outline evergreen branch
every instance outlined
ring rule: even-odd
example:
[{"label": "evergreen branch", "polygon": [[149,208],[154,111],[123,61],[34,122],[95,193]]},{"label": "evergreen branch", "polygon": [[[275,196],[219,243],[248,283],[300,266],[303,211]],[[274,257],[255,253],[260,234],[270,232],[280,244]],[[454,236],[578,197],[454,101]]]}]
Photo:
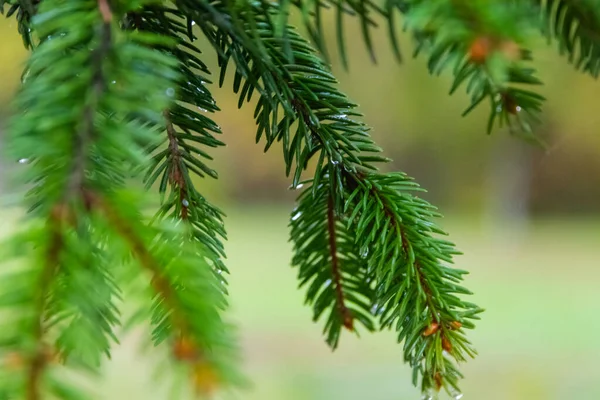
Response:
[{"label": "evergreen branch", "polygon": [[[40,336],[38,327],[32,328],[24,322],[16,325],[4,345],[20,353],[44,338],[54,340],[52,347],[60,352],[64,362],[96,368],[102,354],[109,354],[110,341],[115,339],[112,328],[120,321],[112,300],[119,295],[106,262],[111,251],[106,245],[108,238],[97,220],[93,220],[94,210],[85,193],[92,188],[103,193],[112,193],[121,181],[113,178],[127,176],[130,165],[140,164],[143,152],[138,143],[151,143],[154,132],[130,117],[141,116],[146,121],[160,121],[153,108],[158,104],[160,110],[166,106],[165,88],[176,76],[170,59],[139,45],[157,40],[149,35],[129,35],[116,40],[112,36],[112,12],[105,0],[80,2],[47,0],[41,5],[40,13],[33,22],[41,41],[28,63],[25,82],[17,98],[22,114],[12,121],[8,144],[13,156],[22,157],[24,152],[31,159],[26,178],[35,184],[28,197],[33,213],[45,219],[59,210],[61,219],[61,239],[63,244],[57,264],[55,278],[45,282],[43,319],[45,336]],[[41,350],[36,350],[26,381],[21,387],[13,382],[11,388],[0,388],[4,392],[24,393],[16,398],[36,398],[47,391],[66,399],[83,398],[73,390],[73,383],[61,384],[42,372]],[[31,231],[27,243],[39,246],[47,240],[48,232],[44,230]],[[32,307],[31,297],[22,297],[22,308]],[[23,253],[30,257],[36,253],[28,249]],[[34,338],[27,342],[32,331]],[[38,145],[41,138],[45,146]],[[79,67],[73,72],[73,64]],[[27,284],[33,286],[31,278]]]},{"label": "evergreen branch", "polygon": [[370,253],[369,270],[373,280],[378,282],[375,300],[375,314],[379,316],[382,327],[397,327],[399,343],[404,341],[405,360],[414,368],[415,383],[420,374],[423,378],[421,385],[424,393],[433,388],[438,390],[443,386],[452,391],[458,391],[457,379],[461,376],[454,365],[441,355],[443,350],[460,362],[476,354],[459,329],[475,327],[468,319],[475,319],[482,310],[473,304],[462,301],[454,294],[471,294],[458,284],[466,272],[449,268],[443,264],[452,262],[452,256],[458,254],[452,243],[436,238],[431,234],[446,235],[429,219],[438,216],[431,204],[409,194],[420,188],[403,174],[370,174],[356,174],[356,188],[345,203],[345,214],[349,216],[347,223],[358,227],[357,236],[361,238],[362,252]]},{"label": "evergreen branch", "polygon": [[[301,13],[303,23],[313,43],[326,60],[329,60],[328,52],[325,43],[324,36],[322,10],[336,8],[336,20],[335,24],[338,49],[343,65],[347,70],[348,66],[344,31],[343,30],[344,19],[346,15],[360,19],[362,37],[370,56],[372,62],[377,62],[370,29],[377,28],[373,15],[388,18],[387,10],[382,9],[378,3],[368,0],[284,0],[279,8],[279,16],[277,25],[280,30],[282,39],[290,40],[285,34],[288,21],[289,5],[294,5]],[[400,55],[395,32],[391,31],[391,41],[395,55],[400,60]],[[389,21],[391,27],[394,21]]]},{"label": "evergreen branch", "polygon": [[559,43],[559,50],[561,54],[567,53],[569,62],[573,64],[577,70],[581,70],[596,78],[600,75],[600,2],[596,0],[535,0],[543,16],[544,24],[543,31],[549,39],[553,38]]},{"label": "evergreen branch", "polygon": [[312,188],[308,188],[300,195],[297,207],[291,217],[291,238],[294,244],[294,256],[291,264],[298,269],[298,277],[301,287],[306,285],[306,301],[313,306],[313,320],[317,320],[328,310],[324,331],[328,343],[333,349],[337,348],[342,327],[354,332],[356,328],[354,321],[358,321],[369,331],[373,331],[375,327],[371,313],[371,303],[374,293],[371,283],[367,275],[366,259],[360,255],[354,231],[345,226],[336,214],[334,202],[332,197],[334,189],[326,181],[317,185],[316,195],[312,196]]},{"label": "evergreen branch", "polygon": [[92,71],[91,72],[90,92],[88,96],[88,100],[86,105],[82,111],[81,121],[79,129],[73,140],[73,161],[66,195],[72,197],[79,194],[83,188],[85,176],[86,164],[90,143],[94,136],[94,123],[97,112],[98,114],[99,101],[105,91],[106,84],[102,69],[104,61],[109,54],[111,45],[111,25],[112,15],[107,0],[98,0],[98,9],[102,15],[103,23],[100,28],[98,48],[94,49],[90,58]]},{"label": "evergreen branch", "polygon": [[[232,33],[227,43],[218,50],[224,59],[221,65],[225,69],[229,56],[237,65],[234,91],[239,91],[242,76],[246,78],[240,97],[240,105],[258,80],[262,81],[261,94],[255,113],[258,126],[257,138],[265,135],[268,148],[276,140],[282,140],[288,173],[294,160],[296,165],[293,186],[298,187],[301,173],[311,157],[319,155],[311,189],[306,189],[299,199],[299,205],[292,217],[291,237],[294,242],[294,265],[298,266],[301,285],[311,282],[307,292],[307,300],[313,304],[316,320],[328,306],[332,310],[325,327],[328,341],[333,348],[337,345],[340,330],[343,325],[345,300],[350,296],[356,299],[366,298],[378,304],[405,297],[415,306],[408,311],[415,313],[406,329],[399,323],[399,341],[405,341],[405,357],[422,377],[422,389],[453,387],[459,374],[454,367],[442,358],[441,336],[437,336],[441,346],[433,346],[431,341],[423,340],[418,343],[428,349],[426,358],[422,349],[415,352],[413,336],[419,337],[425,328],[423,316],[448,321],[448,316],[436,313],[451,312],[455,318],[459,312],[443,304],[449,298],[455,307],[466,307],[465,315],[477,314],[478,309],[445,293],[454,290],[434,276],[456,276],[456,271],[443,266],[440,262],[450,260],[455,251],[450,244],[419,233],[401,235],[388,249],[396,258],[376,254],[383,248],[378,240],[390,236],[387,232],[401,232],[400,228],[439,232],[428,219],[436,216],[427,203],[402,192],[415,188],[394,175],[376,174],[374,163],[388,161],[376,153],[381,151],[368,136],[368,127],[348,117],[359,116],[354,105],[335,87],[336,81],[308,44],[290,27],[286,27],[294,63],[284,56],[282,41],[277,39],[268,20],[260,20],[261,15],[258,10],[251,20],[259,21],[258,33],[268,52],[268,57],[257,59],[251,49],[238,50],[244,45],[235,39],[242,36]],[[331,246],[326,238],[329,203],[338,214],[348,213],[345,239],[350,239],[341,254],[374,254],[369,257],[369,267],[351,264],[352,276],[365,276],[366,286],[351,283],[341,293],[335,289],[345,285],[335,283],[336,258],[332,257]],[[386,214],[386,209],[377,206],[385,202],[374,189],[389,188],[388,201],[393,210],[403,210],[394,224]],[[360,310],[368,310],[361,322],[373,330],[370,314],[379,312],[359,300],[351,316],[362,315]],[[411,252],[419,255],[418,263],[403,264],[407,276],[397,275],[401,254],[407,261]],[[460,360],[468,342],[464,338],[451,354]],[[270,93],[270,85],[281,88],[279,93]],[[388,291],[391,282],[403,282],[394,286],[395,292]],[[290,128],[294,124],[298,127],[294,136]],[[447,350],[451,342],[444,336]],[[283,109],[283,116],[279,117],[278,109]],[[396,315],[400,321],[407,315]],[[367,231],[372,224],[378,228]],[[377,288],[375,295],[371,295],[373,288]],[[431,311],[424,315],[425,307]],[[370,266],[381,264],[379,269]],[[430,364],[433,356],[436,364]],[[438,300],[433,293],[442,297]],[[414,282],[410,277],[418,277]]]},{"label": "evergreen branch", "polygon": [[520,47],[530,38],[531,25],[536,21],[532,6],[521,3],[498,1],[482,1],[468,2],[453,0],[422,1],[387,0],[387,9],[398,8],[405,16],[407,27],[412,30],[417,44],[415,56],[423,52],[428,54],[428,69],[431,74],[438,74],[447,69],[452,69],[454,78],[450,94],[466,83],[467,92],[471,98],[470,106],[462,113],[464,117],[485,100],[489,100],[491,109],[487,129],[489,134],[496,124],[500,127],[507,125],[512,133],[524,135],[529,140],[538,141],[532,134],[532,124],[538,121],[544,97],[532,91],[521,88],[520,85],[538,85],[542,83],[534,76],[534,70],[525,66],[525,62],[531,60],[531,54]]},{"label": "evergreen branch", "polygon": [[11,5],[6,13],[7,19],[16,13],[16,17],[18,25],[18,31],[22,38],[25,47],[33,50],[34,46],[32,35],[33,28],[31,22],[32,18],[36,15],[39,4],[41,0],[0,0],[0,14],[4,14],[4,9],[6,4]]},{"label": "evergreen branch", "polygon": [[[176,95],[178,101],[162,113],[166,123],[166,150],[157,152],[153,158],[153,162],[146,171],[144,178],[147,188],[160,181],[159,191],[163,197],[161,208],[156,217],[180,218],[192,226],[191,233],[211,264],[220,282],[224,281],[223,272],[229,273],[222,259],[225,255],[221,239],[227,238],[223,225],[223,213],[207,201],[197,190],[191,175],[217,177],[217,173],[203,162],[201,158],[212,159],[202,148],[223,146],[222,142],[216,139],[215,134],[222,133],[216,123],[206,116],[196,111],[213,112],[219,110],[206,85],[209,81],[203,74],[209,74],[208,67],[199,59],[200,51],[187,41],[195,39],[191,32],[191,20],[187,26],[181,22],[181,14],[174,10],[159,6],[149,6],[144,9],[128,15],[126,21],[126,28],[158,33],[176,41],[177,46],[160,48],[165,52],[172,55],[178,60],[181,77]],[[165,199],[168,185],[169,192]]]},{"label": "evergreen branch", "polygon": [[48,223],[50,231],[50,238],[46,255],[46,260],[39,281],[37,294],[36,319],[34,326],[33,338],[38,347],[37,351],[31,358],[29,362],[28,375],[26,390],[26,398],[29,400],[37,400],[42,399],[40,381],[47,362],[47,352],[43,345],[45,331],[42,322],[46,309],[46,302],[49,295],[49,290],[52,286],[53,281],[56,275],[56,271],[59,260],[59,255],[63,246],[60,227],[62,223],[61,218],[62,211],[59,205],[50,217]]},{"label": "evergreen branch", "polygon": [[[235,366],[237,351],[231,328],[220,318],[220,311],[227,304],[219,283],[208,264],[198,265],[198,248],[187,239],[189,232],[181,231],[173,235],[173,228],[165,226],[151,229],[144,225],[133,223],[134,217],[127,207],[131,200],[116,192],[114,199],[105,199],[93,193],[87,193],[90,200],[102,213],[112,227],[130,247],[141,268],[147,271],[150,276],[155,299],[153,306],[153,338],[156,345],[168,340],[172,342],[173,354],[176,359],[190,364],[196,388],[206,394],[211,392],[219,384],[238,384],[243,382],[236,370]],[[204,375],[199,380],[199,374]]]}]

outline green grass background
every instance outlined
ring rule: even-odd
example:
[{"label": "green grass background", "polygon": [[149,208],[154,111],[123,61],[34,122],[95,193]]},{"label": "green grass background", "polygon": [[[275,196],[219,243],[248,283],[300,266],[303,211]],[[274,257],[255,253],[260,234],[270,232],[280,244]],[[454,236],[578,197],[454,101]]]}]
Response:
[{"label": "green grass background", "polygon": [[[543,220],[532,222],[527,233],[518,238],[511,232],[493,234],[485,231],[477,219],[466,216],[450,216],[442,224],[465,255],[457,258],[459,267],[472,271],[465,284],[476,293],[472,299],[487,309],[482,320],[470,336],[480,354],[478,358],[464,365],[463,399],[507,400],[600,399],[600,349],[598,312],[600,308],[600,252],[599,244],[600,220],[592,219]],[[372,400],[417,399],[420,393],[410,385],[410,371],[402,362],[401,348],[390,333],[363,336],[360,340],[344,333],[339,351],[332,353],[321,340],[321,324],[312,324],[310,310],[303,305],[303,294],[296,288],[295,271],[289,267],[290,251],[287,226],[288,209],[281,207],[227,209],[229,237],[227,245],[232,307],[230,316],[239,325],[244,351],[244,367],[254,386],[234,397],[245,400]],[[140,333],[124,337],[111,362],[106,364],[104,381],[100,385],[100,399],[148,400],[173,398],[165,388],[156,384],[151,374],[156,368],[156,357],[150,357],[139,351]],[[4,212],[0,231],[5,234],[11,230],[13,214]]]}]

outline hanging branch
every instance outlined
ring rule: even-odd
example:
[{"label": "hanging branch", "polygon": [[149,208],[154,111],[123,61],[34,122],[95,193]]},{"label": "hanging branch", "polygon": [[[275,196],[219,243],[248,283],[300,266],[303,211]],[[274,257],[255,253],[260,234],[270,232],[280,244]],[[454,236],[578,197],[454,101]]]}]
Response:
[{"label": "hanging branch", "polygon": [[513,133],[521,135],[527,139],[537,141],[532,135],[532,124],[538,122],[544,97],[530,90],[524,89],[521,85],[538,85],[542,83],[534,75],[535,71],[525,64],[532,59],[531,53],[522,49],[532,35],[532,28],[536,23],[534,9],[531,5],[500,1],[484,2],[470,2],[443,0],[430,2],[418,0],[409,2],[394,0],[387,0],[389,9],[398,8],[405,16],[407,28],[412,31],[416,44],[415,56],[426,52],[428,56],[428,70],[433,75],[440,75],[444,70],[452,69],[454,78],[450,93],[454,92],[465,83],[467,91],[471,98],[471,104],[463,113],[464,117],[486,99],[490,104],[490,114],[486,130],[490,133],[497,122],[499,127],[507,125]]},{"label": "hanging branch", "polygon": [[298,277],[301,286],[306,286],[306,301],[313,305],[314,318],[315,322],[328,310],[328,315],[324,330],[328,344],[334,349],[338,347],[342,326],[353,332],[356,327],[354,321],[358,321],[369,331],[376,329],[370,314],[373,291],[367,275],[366,259],[359,254],[359,246],[355,241],[354,232],[348,229],[336,215],[330,186],[325,181],[317,189],[314,197],[308,187],[298,199],[298,205],[291,217],[291,236],[294,243],[294,256],[291,264],[298,268]]},{"label": "hanging branch", "polygon": [[555,39],[558,43],[559,50],[561,54],[567,53],[569,62],[577,69],[585,72],[597,79],[600,74],[600,1],[594,0],[575,1],[571,0],[537,0],[533,2],[539,7],[539,11],[542,15],[544,23],[542,31],[548,39]]},{"label": "hanging branch", "polygon": [[[342,327],[349,326],[349,318],[360,320],[368,330],[376,329],[372,318],[380,316],[382,302],[397,310],[383,327],[393,324],[399,331],[399,341],[405,343],[405,358],[415,370],[415,377],[422,376],[421,387],[424,392],[443,387],[454,392],[459,372],[442,354],[444,350],[460,361],[475,354],[462,334],[453,335],[420,336],[429,323],[462,324],[459,320],[474,318],[481,310],[474,305],[457,299],[452,293],[457,289],[463,294],[469,293],[454,284],[462,275],[444,265],[457,253],[451,244],[431,236],[427,233],[444,234],[430,220],[437,216],[429,204],[409,194],[416,187],[403,174],[379,174],[374,164],[388,161],[368,136],[368,127],[350,118],[360,115],[353,104],[335,87],[337,82],[309,45],[290,26],[285,29],[295,63],[290,63],[283,50],[284,42],[276,38],[273,25],[257,11],[255,15],[247,17],[246,32],[238,33],[236,25],[229,25],[231,32],[226,40],[222,38],[214,43],[221,57],[222,72],[231,58],[237,67],[233,90],[240,93],[240,105],[251,96],[253,87],[261,94],[255,113],[258,129],[257,140],[264,135],[268,148],[276,141],[282,142],[287,171],[295,170],[292,186],[297,187],[310,158],[318,156],[314,177],[299,199],[299,205],[292,215],[293,265],[298,266],[300,285],[308,284],[307,299],[313,306],[315,320],[327,309],[331,310],[325,328],[328,344],[336,348]],[[332,211],[346,222],[344,240],[336,240],[336,252],[349,256],[343,264],[332,254],[329,203]],[[252,23],[261,26],[259,33],[267,53],[255,58],[255,50],[243,48],[243,38],[250,33]],[[407,309],[399,300],[403,297],[414,306]],[[222,11],[221,25],[226,25],[226,12]],[[345,306],[350,297],[354,303],[352,309]],[[358,281],[345,282],[348,276],[357,277]],[[397,241],[391,239],[393,231],[398,233]],[[204,18],[207,31],[211,19]],[[461,326],[472,328],[473,324],[468,322]],[[393,211],[396,218],[385,215]],[[378,241],[387,237],[390,243]],[[366,259],[353,255],[369,255]],[[396,321],[412,321],[407,325]],[[380,193],[385,188],[385,199]],[[401,234],[407,228],[410,233]],[[345,267],[351,272],[343,273]]]},{"label": "hanging branch", "polygon": [[[164,200],[156,218],[180,218],[193,226],[191,233],[211,264],[220,281],[224,279],[223,273],[229,273],[222,259],[225,255],[222,240],[226,238],[226,233],[223,227],[223,213],[204,198],[198,191],[191,176],[217,178],[217,173],[206,164],[203,159],[213,160],[204,149],[219,147],[225,145],[214,136],[222,132],[217,124],[203,113],[219,111],[207,87],[209,70],[199,57],[201,53],[191,43],[195,38],[191,31],[191,20],[186,24],[181,22],[182,15],[175,10],[153,6],[127,15],[126,24],[127,29],[155,32],[175,40],[176,47],[163,47],[162,50],[176,58],[181,76],[175,95],[177,100],[169,109],[163,112],[166,128],[164,139],[152,149],[156,149],[152,164],[146,169],[144,180],[148,189],[159,181],[159,191]],[[160,150],[163,146],[167,146],[165,150]]]},{"label": "hanging branch", "polygon": [[[263,141],[266,151],[279,141],[292,188],[303,189],[291,218],[292,262],[316,321],[325,316],[324,334],[330,347],[337,348],[343,331],[394,329],[414,379],[428,399],[443,388],[453,396],[459,396],[457,364],[476,354],[465,335],[482,310],[462,297],[472,293],[461,285],[466,272],[450,266],[458,252],[434,221],[440,216],[434,207],[416,195],[421,188],[403,173],[379,172],[388,160],[371,138],[356,105],[343,93],[325,60],[324,9],[333,8],[340,55],[346,66],[343,26],[345,15],[357,18],[371,58],[375,62],[371,33],[379,18],[387,22],[393,47],[399,58],[394,18],[399,10],[417,44],[417,54],[426,53],[431,75],[453,69],[452,92],[464,85],[472,101],[465,115],[487,99],[491,106],[488,132],[500,121],[529,135],[545,98],[526,88],[541,83],[527,65],[532,56],[525,48],[533,30],[540,28],[547,36],[556,39],[575,67],[596,77],[600,69],[598,0],[558,0],[525,2],[434,0],[386,0],[382,5],[369,0],[302,0],[238,2],[227,1],[177,0],[171,5],[125,0],[118,3],[102,0],[0,0],[0,9],[16,19],[26,47],[32,51],[15,104],[20,113],[11,123],[8,139],[9,158],[28,159],[21,181],[31,186],[24,203],[30,209],[23,230],[1,247],[2,260],[25,259],[0,279],[0,307],[12,313],[3,325],[0,346],[6,367],[0,370],[0,398],[39,399],[48,395],[69,400],[90,398],[90,394],[58,379],[60,368],[96,369],[117,338],[120,292],[115,276],[123,276],[121,284],[132,284],[141,269],[150,281],[147,301],[154,345],[169,344],[174,360],[189,370],[195,387],[205,395],[229,384],[241,383],[237,345],[232,328],[225,322],[226,298],[223,213],[201,196],[196,178],[218,177],[209,164],[209,148],[220,147],[219,128],[207,114],[219,111],[207,85],[209,72],[194,42],[199,31],[219,57],[219,85],[223,87],[228,67],[234,68],[233,89],[239,96],[239,107],[256,95],[256,142]],[[143,192],[129,182],[141,173],[147,190],[157,186],[162,202],[152,222],[144,221]],[[314,47],[287,23],[293,10],[298,10]]]}]

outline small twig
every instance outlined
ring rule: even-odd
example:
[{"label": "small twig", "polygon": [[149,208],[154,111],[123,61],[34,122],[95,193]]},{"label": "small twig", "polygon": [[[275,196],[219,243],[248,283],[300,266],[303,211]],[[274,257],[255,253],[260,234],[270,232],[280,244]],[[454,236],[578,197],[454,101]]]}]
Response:
[{"label": "small twig", "polygon": [[31,358],[28,368],[26,391],[26,396],[27,400],[37,400],[41,399],[40,386],[40,381],[45,367],[48,360],[47,352],[43,344],[44,329],[42,322],[43,315],[45,310],[48,293],[52,280],[56,273],[60,252],[63,246],[63,241],[61,233],[62,224],[65,216],[63,205],[57,205],[53,210],[48,221],[51,232],[51,236],[45,259],[46,260],[41,274],[36,308],[36,321],[33,334],[38,346],[36,353]]},{"label": "small twig", "polygon": [[166,129],[168,138],[171,163],[172,161],[171,168],[170,181],[172,186],[177,186],[179,189],[179,200],[181,203],[181,218],[185,220],[188,218],[188,214],[189,200],[186,199],[188,192],[188,190],[183,171],[181,169],[181,155],[177,138],[177,133],[170,119],[170,113],[166,109],[163,113],[166,123]]},{"label": "small twig", "polygon": [[329,239],[329,245],[331,260],[333,281],[332,282],[336,295],[336,301],[338,309],[341,315],[344,326],[349,330],[353,330],[353,317],[350,311],[345,304],[345,300],[341,281],[342,279],[339,266],[339,259],[337,253],[336,233],[333,198],[329,195],[328,204],[328,211],[327,216]]},{"label": "small twig", "polygon": [[103,20],[105,24],[109,24],[112,20],[112,14],[108,0],[98,0],[98,7],[102,16]]},{"label": "small twig", "polygon": [[104,22],[101,32],[100,43],[98,47],[93,51],[91,59],[92,72],[91,87],[92,87],[88,102],[84,108],[81,119],[82,121],[74,140],[73,147],[73,162],[65,198],[68,198],[80,193],[82,189],[85,176],[85,169],[87,158],[86,152],[94,135],[94,123],[97,111],[100,96],[105,91],[105,81],[102,69],[102,65],[110,50],[111,39],[111,31],[110,18],[107,21],[105,12],[108,12],[110,17],[110,9],[106,0],[99,0],[99,8],[103,14]]},{"label": "small twig", "polygon": [[88,202],[103,212],[108,221],[109,221],[129,244],[139,260],[141,265],[148,270],[152,277],[151,284],[157,294],[160,294],[163,299],[175,313],[172,315],[173,323],[181,332],[184,337],[189,329],[188,324],[182,316],[176,312],[179,308],[176,302],[172,287],[170,283],[163,275],[160,267],[156,259],[148,250],[140,237],[137,235],[129,224],[124,223],[125,219],[108,203],[101,197],[89,191],[85,191],[84,195]]}]

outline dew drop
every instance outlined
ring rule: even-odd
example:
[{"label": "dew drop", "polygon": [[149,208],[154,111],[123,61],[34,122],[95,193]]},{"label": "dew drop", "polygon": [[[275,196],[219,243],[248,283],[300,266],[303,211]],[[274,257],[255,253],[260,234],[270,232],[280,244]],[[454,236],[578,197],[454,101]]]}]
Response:
[{"label": "dew drop", "polygon": [[208,112],[207,110],[201,107],[198,107],[199,110],[205,113]]},{"label": "dew drop", "polygon": [[499,113],[503,112],[502,111],[502,106],[500,105],[499,104],[496,108],[496,112]]},{"label": "dew drop", "polygon": [[173,97],[175,93],[174,89],[172,88],[168,88],[166,91],[166,95],[170,97]]},{"label": "dew drop", "polygon": [[331,285],[332,281],[333,280],[329,279],[325,282],[324,286],[325,284],[325,287],[329,287]]},{"label": "dew drop", "polygon": [[520,112],[522,109],[520,106],[516,106],[516,112]]},{"label": "dew drop", "polygon": [[110,83],[112,84],[116,84],[116,80],[114,80]]},{"label": "dew drop", "polygon": [[456,393],[458,394],[454,394],[453,397],[456,400],[460,400],[463,396],[463,394],[461,393]]},{"label": "dew drop", "polygon": [[25,158],[22,158],[17,161],[21,164],[25,164],[29,162],[29,159]]},{"label": "dew drop", "polygon": [[295,213],[292,217],[292,221],[296,221],[297,219],[301,217],[302,213],[303,212],[298,211],[300,212]]},{"label": "dew drop", "polygon": [[334,165],[338,165],[340,162],[336,160],[333,160],[330,162]]},{"label": "dew drop", "polygon": [[347,115],[345,114],[341,114],[340,113],[339,118],[347,119]]},{"label": "dew drop", "polygon": [[183,199],[182,201],[182,205],[185,207],[189,207],[189,203],[187,199]]},{"label": "dew drop", "polygon": [[196,25],[195,21],[192,20],[191,23],[192,26]]},{"label": "dew drop", "polygon": [[223,271],[222,269],[217,269],[217,271],[216,271],[218,275],[222,275]]},{"label": "dew drop", "polygon": [[366,246],[361,252],[361,256],[362,258],[366,258],[368,256],[369,250]]}]

